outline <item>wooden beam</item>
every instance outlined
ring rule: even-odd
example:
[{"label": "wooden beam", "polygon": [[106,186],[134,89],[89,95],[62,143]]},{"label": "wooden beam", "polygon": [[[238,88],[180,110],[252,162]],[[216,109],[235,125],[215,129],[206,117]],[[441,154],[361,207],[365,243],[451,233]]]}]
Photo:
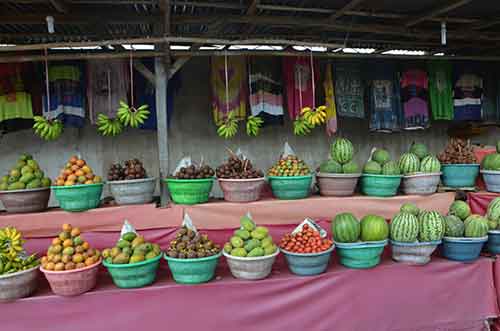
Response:
[{"label": "wooden beam", "polygon": [[182,67],[185,64],[193,57],[187,56],[189,57],[182,57],[177,59],[171,66],[169,71],[168,76],[169,79],[173,77]]},{"label": "wooden beam", "polygon": [[[72,54],[49,54],[48,56],[40,55],[24,55],[18,54],[14,55],[0,56],[0,63],[11,63],[30,62],[41,62],[46,60],[51,61],[79,60],[102,59],[109,59],[130,58],[130,52],[107,52],[105,53],[96,53],[90,54],[86,53]],[[134,54],[134,58],[148,58],[162,56],[165,54],[163,52],[153,51],[135,51]]]},{"label": "wooden beam", "polygon": [[246,14],[252,16],[256,14],[258,8],[259,0],[251,0],[251,1],[247,9]]},{"label": "wooden beam", "polygon": [[155,74],[148,69],[140,60],[134,60],[133,63],[134,68],[140,73],[142,74],[144,78],[146,78],[154,87],[156,83],[156,81]]},{"label": "wooden beam", "polygon": [[333,22],[342,16],[348,11],[352,9],[353,9],[364,1],[366,0],[350,0],[346,5],[337,11],[329,17],[329,19],[332,23]]},{"label": "wooden beam", "polygon": [[496,20],[494,21],[484,22],[476,24],[471,26],[470,29],[475,30],[480,30],[484,29],[500,24],[500,20]]},{"label": "wooden beam", "polygon": [[419,16],[412,19],[404,25],[407,27],[410,27],[415,25],[423,21],[428,20],[434,17],[448,12],[465,5],[471,2],[473,0],[456,0],[443,6],[437,7]]},{"label": "wooden beam", "polygon": [[103,13],[98,13],[87,10],[75,12],[69,15],[58,13],[56,14],[48,12],[44,13],[15,15],[16,14],[0,14],[0,24],[37,24],[46,25],[46,16],[53,16],[56,24],[68,24],[72,25],[85,24],[93,24],[96,22],[104,22],[107,24],[139,24],[154,23],[160,19],[160,15],[149,13],[145,14],[139,13],[131,13],[130,11],[116,10]]},{"label": "wooden beam", "polygon": [[68,13],[69,11],[69,5],[63,0],[49,0],[52,6],[60,13]]},{"label": "wooden beam", "polygon": [[[169,175],[169,152],[167,106],[168,106],[167,99],[167,92],[168,80],[167,73],[169,69],[167,63],[161,58],[155,58],[155,77],[156,82],[155,87],[156,107],[157,113],[157,139],[159,163],[159,173],[160,181]],[[161,197],[161,206],[166,207],[169,201],[169,197],[166,185],[160,185]]]}]

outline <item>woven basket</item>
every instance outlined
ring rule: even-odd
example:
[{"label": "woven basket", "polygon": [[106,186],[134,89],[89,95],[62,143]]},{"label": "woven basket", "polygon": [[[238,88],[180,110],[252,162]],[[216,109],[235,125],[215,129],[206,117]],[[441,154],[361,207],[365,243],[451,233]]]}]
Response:
[{"label": "woven basket", "polygon": [[224,200],[232,202],[247,202],[256,201],[260,199],[260,193],[265,182],[265,178],[243,179],[225,179],[219,178],[218,181],[221,188],[224,194]]},{"label": "woven basket", "polygon": [[53,292],[57,295],[66,296],[76,296],[84,293],[94,288],[96,284],[99,267],[101,263],[101,259],[98,262],[90,266],[84,268],[65,271],[49,271],[40,267],[40,269],[45,275]]}]

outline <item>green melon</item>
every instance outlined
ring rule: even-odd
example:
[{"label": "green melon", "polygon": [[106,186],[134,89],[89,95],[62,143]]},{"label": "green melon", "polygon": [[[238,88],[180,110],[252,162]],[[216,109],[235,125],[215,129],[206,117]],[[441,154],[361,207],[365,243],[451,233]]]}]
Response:
[{"label": "green melon", "polygon": [[487,170],[500,171],[500,154],[496,153],[492,154],[489,155],[492,155],[488,165],[488,169],[484,169]]},{"label": "green melon", "polygon": [[342,213],[335,216],[332,225],[332,230],[333,236],[336,242],[345,243],[349,243],[358,241],[360,234],[361,229],[359,222],[353,214],[349,213]]},{"label": "green melon", "polygon": [[490,220],[488,219],[489,230],[495,230],[498,226],[498,222],[493,220]]},{"label": "green melon", "polygon": [[463,237],[464,235],[465,226],[462,220],[456,216],[454,215],[449,215],[445,217],[445,236],[452,237]]},{"label": "green melon", "polygon": [[361,219],[360,224],[361,228],[360,235],[361,241],[365,242],[368,241],[379,241],[387,239],[389,235],[389,226],[384,218],[380,216],[374,215],[367,215]]},{"label": "green melon", "polygon": [[342,169],[343,173],[348,174],[358,174],[360,173],[360,169],[358,164],[353,160],[352,160],[347,163],[343,165],[342,164]]},{"label": "green melon", "polygon": [[495,221],[500,222],[500,197],[496,197],[498,198],[493,199],[488,206],[486,216],[487,218]]},{"label": "green melon", "polygon": [[404,242],[413,242],[417,241],[419,230],[419,223],[417,218],[414,214],[404,212],[400,212],[393,218],[390,225],[390,229],[391,239],[395,241]]},{"label": "green melon", "polygon": [[420,167],[420,171],[426,173],[439,173],[441,169],[441,165],[439,161],[435,156],[429,155],[425,157],[421,160]]},{"label": "green melon", "polygon": [[382,168],[379,163],[378,163],[374,161],[368,161],[365,165],[363,169],[363,173],[370,174],[381,174],[382,170]]},{"label": "green melon", "polygon": [[491,170],[491,164],[493,160],[493,157],[494,159],[496,154],[497,156],[497,153],[493,153],[485,156],[481,162],[481,168],[484,170]]},{"label": "green melon", "polygon": [[345,164],[352,160],[354,152],[353,144],[347,139],[343,138],[337,138],[333,143],[330,150],[331,154],[331,158],[341,164]]},{"label": "green melon", "polygon": [[[464,222],[465,228],[465,237],[483,237],[487,236],[489,228],[488,221],[486,218],[480,216],[478,217],[470,217]],[[474,215],[477,216],[479,215]],[[469,220],[468,222],[466,221]]]},{"label": "green melon", "polygon": [[323,173],[342,173],[342,168],[341,164],[340,164],[334,160],[327,160],[320,165],[320,172]]},{"label": "green melon", "polygon": [[413,143],[411,147],[410,148],[409,152],[415,154],[419,159],[423,159],[424,158],[429,154],[426,145],[419,143]]},{"label": "green melon", "polygon": [[459,200],[455,200],[451,205],[449,209],[449,213],[450,215],[454,215],[458,217],[462,220],[464,220],[470,215],[471,211],[469,206],[466,202]]},{"label": "green melon", "polygon": [[385,175],[400,175],[400,170],[397,162],[395,161],[389,161],[383,165],[382,170],[382,174]]},{"label": "green melon", "polygon": [[435,211],[431,211],[423,214],[420,220],[420,231],[419,238],[421,242],[424,242],[441,240],[444,235],[445,229],[445,223],[442,215]]},{"label": "green melon", "polygon": [[383,165],[389,161],[391,160],[390,155],[388,151],[384,149],[376,149],[372,156],[372,160],[380,164],[381,165]]},{"label": "green melon", "polygon": [[405,175],[410,175],[415,173],[419,171],[420,167],[420,161],[418,157],[414,154],[412,153],[404,153],[400,158],[398,163],[401,173]]},{"label": "green melon", "polygon": [[415,204],[411,203],[404,203],[400,208],[400,212],[404,213],[408,213],[413,215],[417,217],[420,211],[420,210]]}]

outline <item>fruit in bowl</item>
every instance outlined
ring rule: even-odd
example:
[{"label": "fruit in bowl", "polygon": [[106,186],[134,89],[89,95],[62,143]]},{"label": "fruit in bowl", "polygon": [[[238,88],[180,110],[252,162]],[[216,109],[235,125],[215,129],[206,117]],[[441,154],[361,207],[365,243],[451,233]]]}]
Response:
[{"label": "fruit in bowl", "polygon": [[93,184],[102,183],[102,178],[95,175],[92,169],[87,163],[86,161],[76,156],[72,156],[68,161],[65,166],[61,171],[59,175],[54,182],[54,186],[68,186],[89,184]]},{"label": "fruit in bowl", "polygon": [[304,161],[300,160],[297,156],[293,155],[288,156],[280,159],[274,166],[269,169],[268,174],[270,176],[284,176],[289,177],[310,175],[310,168],[306,165]]},{"label": "fruit in bowl", "polygon": [[19,158],[16,163],[7,174],[0,179],[0,191],[11,190],[33,189],[40,188],[49,187],[51,182],[50,178],[46,177],[44,173],[40,168],[36,160],[34,160],[32,156],[28,154],[22,154]]}]

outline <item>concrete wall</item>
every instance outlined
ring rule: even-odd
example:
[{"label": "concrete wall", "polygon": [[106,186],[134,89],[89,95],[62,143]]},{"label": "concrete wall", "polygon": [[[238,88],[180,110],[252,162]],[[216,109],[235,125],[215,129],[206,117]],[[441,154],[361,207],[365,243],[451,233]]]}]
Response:
[{"label": "concrete wall", "polygon": [[[218,137],[210,109],[209,72],[208,61],[205,57],[190,60],[182,69],[182,86],[175,100],[174,116],[170,128],[169,136],[170,170],[174,169],[178,161],[185,155],[190,155],[198,161],[203,155],[204,160],[214,167],[220,164],[227,156],[224,146],[235,150],[239,147],[253,160],[255,165],[265,170],[271,166],[278,158],[284,142],[288,141],[298,155],[314,168],[327,156],[330,140],[323,130],[316,129],[311,135],[304,137],[297,137],[293,135],[291,124],[288,120],[284,127],[271,127],[264,129],[258,137],[247,137],[243,123],[236,138],[227,141]],[[93,168],[95,173],[105,176],[108,168],[112,163],[136,157],[142,160],[149,174],[158,176],[157,132],[137,130],[129,130],[115,139],[98,136],[95,127],[88,126],[83,129],[66,129],[61,139],[54,142],[43,142],[29,130],[8,134],[0,138],[0,174],[6,173],[22,152],[31,153],[50,177],[54,178],[70,156],[79,153]],[[373,146],[387,148],[395,157],[406,150],[413,141],[426,143],[435,154],[443,149],[447,139],[446,131],[447,123],[433,123],[430,130],[391,134],[369,133],[367,120],[341,119],[339,121],[339,134],[352,140],[356,150],[356,159],[360,162],[365,162]],[[477,142],[494,144],[500,135],[498,129],[491,129],[487,134],[477,137]]]}]

